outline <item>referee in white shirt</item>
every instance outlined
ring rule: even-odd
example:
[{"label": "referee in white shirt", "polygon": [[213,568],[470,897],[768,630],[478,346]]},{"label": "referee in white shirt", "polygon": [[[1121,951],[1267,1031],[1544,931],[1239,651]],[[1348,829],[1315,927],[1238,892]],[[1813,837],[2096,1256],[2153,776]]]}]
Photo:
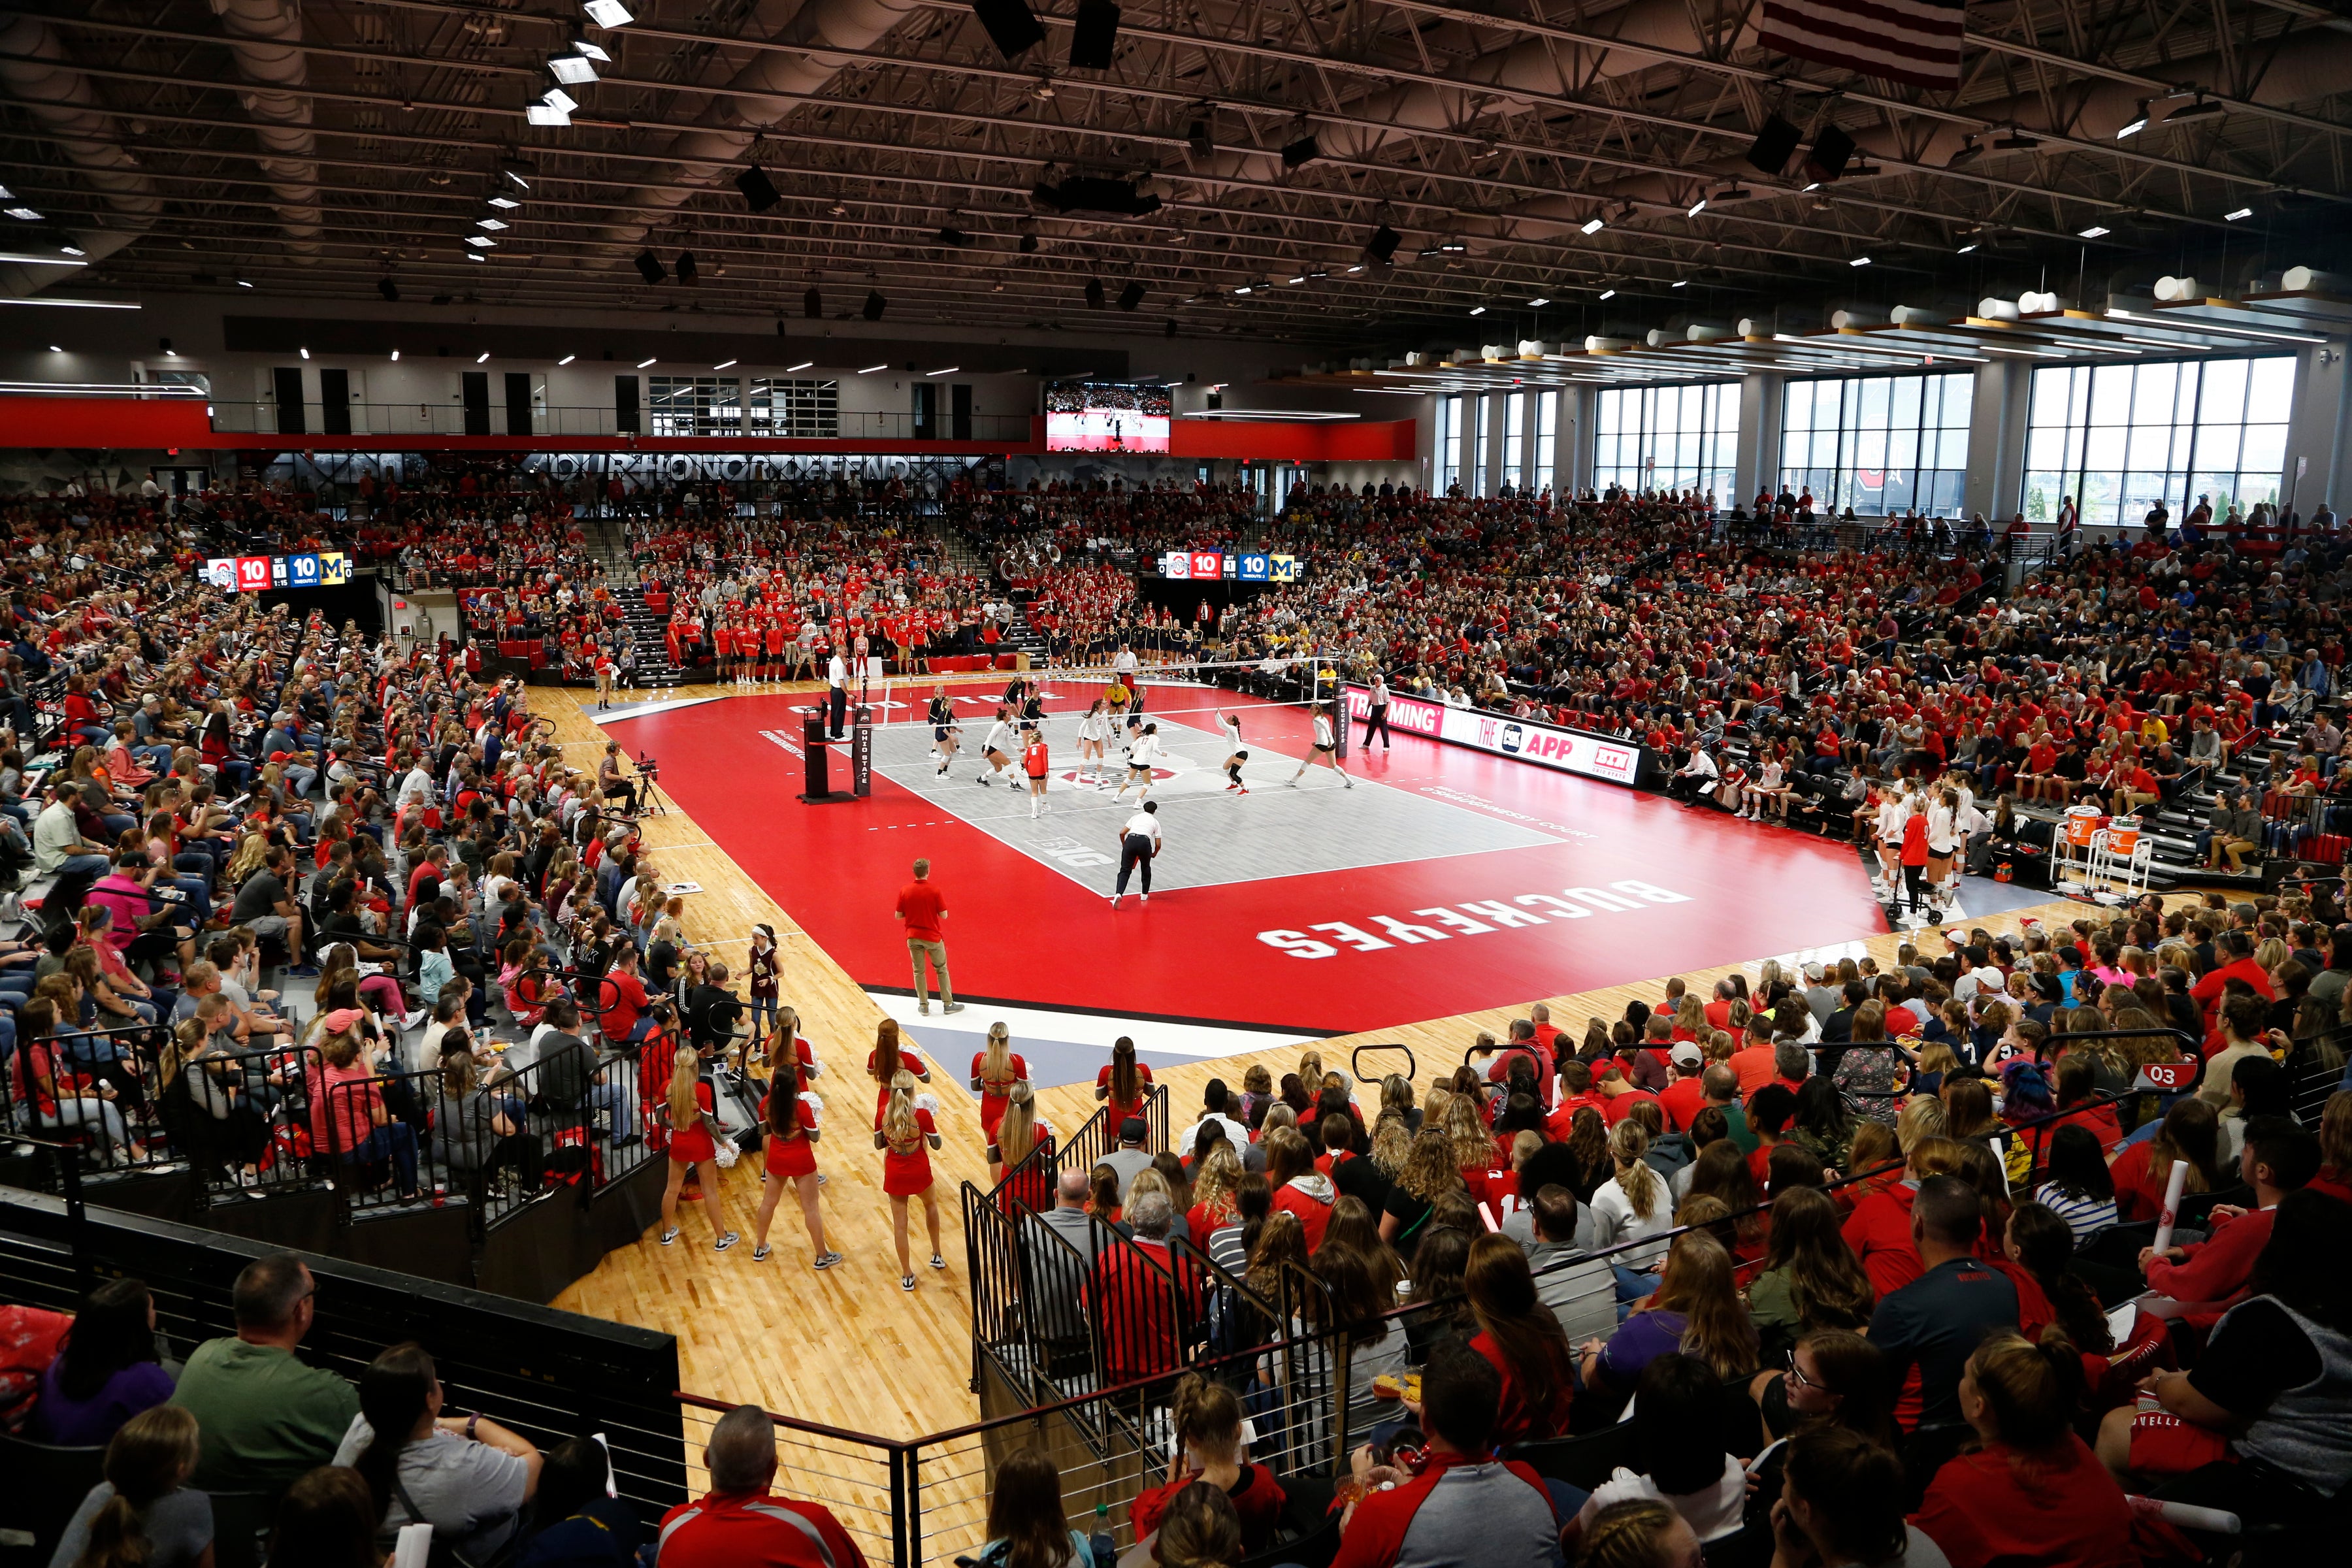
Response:
[{"label": "referee in white shirt", "polygon": [[1116,910],[1126,891],[1131,871],[1141,868],[1141,901],[1149,902],[1151,879],[1151,864],[1164,843],[1157,818],[1157,802],[1145,800],[1140,809],[1127,819],[1121,829],[1120,862],[1114,892],[1110,898],[1110,906]]},{"label": "referee in white shirt", "polygon": [[830,730],[832,738],[838,741],[844,737],[847,702],[848,667],[837,647],[829,658],[827,674]]}]

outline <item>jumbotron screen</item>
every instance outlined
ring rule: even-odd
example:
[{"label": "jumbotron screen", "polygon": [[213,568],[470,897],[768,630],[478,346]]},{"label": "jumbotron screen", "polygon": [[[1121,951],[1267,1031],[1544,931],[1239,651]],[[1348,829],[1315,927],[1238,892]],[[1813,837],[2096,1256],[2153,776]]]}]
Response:
[{"label": "jumbotron screen", "polygon": [[1051,383],[1045,386],[1046,448],[1057,451],[1168,453],[1172,402],[1167,387],[1158,384],[1066,381]]}]

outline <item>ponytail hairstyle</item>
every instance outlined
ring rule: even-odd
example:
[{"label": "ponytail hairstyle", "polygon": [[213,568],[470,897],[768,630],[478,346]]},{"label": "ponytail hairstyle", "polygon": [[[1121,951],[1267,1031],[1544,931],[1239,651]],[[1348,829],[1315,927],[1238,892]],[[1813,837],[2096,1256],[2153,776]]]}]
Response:
[{"label": "ponytail hairstyle", "polygon": [[179,1487],[194,1468],[200,1448],[197,1418],[184,1407],[163,1404],[138,1414],[117,1431],[105,1448],[101,1472],[115,1492],[90,1522],[88,1543],[73,1568],[144,1568],[152,1554],[145,1533],[145,1515],[155,1502]]},{"label": "ponytail hairstyle", "polygon": [[900,1032],[897,1020],[886,1017],[877,1025],[877,1042],[874,1049],[871,1074],[877,1082],[887,1086],[891,1085],[899,1068],[900,1050]]},{"label": "ponytail hairstyle", "polygon": [[1679,1515],[1668,1504],[1652,1498],[1635,1498],[1603,1508],[1585,1531],[1578,1568],[1655,1568],[1668,1561],[1668,1537]]},{"label": "ponytail hairstyle", "polygon": [[881,1129],[893,1152],[912,1153],[914,1142],[920,1137],[920,1128],[914,1103],[917,1081],[910,1071],[901,1068],[891,1077],[889,1099],[882,1118]]},{"label": "ponytail hairstyle", "polygon": [[990,1025],[981,1074],[982,1091],[989,1095],[1007,1094],[1016,1081],[1011,1059],[1008,1026],[1001,1021]]},{"label": "ponytail hairstyle", "polygon": [[1122,1036],[1114,1042],[1108,1079],[1109,1100],[1119,1105],[1133,1105],[1139,1098],[1139,1082],[1135,1045],[1131,1038]]},{"label": "ponytail hairstyle", "polygon": [[1243,1413],[1239,1400],[1225,1384],[1189,1372],[1179,1380],[1174,1392],[1171,1409],[1173,1434],[1183,1448],[1204,1463],[1239,1463],[1243,1439]]},{"label": "ponytail hairstyle", "polygon": [[1153,1554],[1162,1568],[1234,1568],[1242,1559],[1240,1521],[1233,1501],[1223,1489],[1197,1480],[1182,1488],[1168,1504]]},{"label": "ponytail hairstyle", "polygon": [[1969,1359],[1966,1370],[1989,1406],[1999,1442],[2032,1454],[2046,1450],[2071,1434],[2085,1383],[2079,1352],[2062,1331],[2046,1331],[2041,1345],[2031,1344],[2016,1332],[1997,1333],[1988,1338]]},{"label": "ponytail hairstyle", "polygon": [[1647,1222],[1660,1207],[1663,1183],[1643,1159],[1650,1141],[1646,1130],[1628,1117],[1609,1132],[1609,1150],[1615,1165],[1615,1180],[1639,1219]]},{"label": "ponytail hairstyle", "polygon": [[[1038,1143],[1034,1087],[1024,1080],[1013,1081],[1005,1110],[998,1126],[995,1140],[1002,1163],[1009,1168],[1026,1159]],[[992,1051],[997,1042],[992,1035]]]},{"label": "ponytail hairstyle", "polygon": [[371,1439],[352,1464],[368,1486],[376,1521],[381,1524],[390,1503],[401,1451],[409,1444],[413,1431],[430,1408],[431,1396],[437,1384],[434,1362],[421,1345],[412,1342],[394,1345],[379,1354],[361,1374],[358,1392],[361,1411],[371,1430]]},{"label": "ponytail hairstyle", "polygon": [[797,1061],[787,1040],[783,1046],[783,1054],[779,1060],[786,1071],[780,1072],[772,1065],[770,1091],[767,1100],[766,1128],[769,1134],[776,1137],[790,1138],[803,1130],[803,1115],[800,1105],[800,1083]]},{"label": "ponytail hairstyle", "polygon": [[674,1131],[682,1132],[696,1125],[699,1115],[699,1107],[697,1091],[698,1078],[698,1059],[693,1051],[681,1049],[675,1054],[667,1096],[670,1124]]},{"label": "ponytail hairstyle", "polygon": [[2036,1202],[2018,1205],[2011,1215],[2006,1237],[2007,1251],[2038,1282],[2052,1303],[2057,1325],[2080,1351],[2105,1355],[2114,1349],[2114,1342],[2104,1309],[2084,1281],[2068,1267],[2074,1250],[2074,1238],[2069,1223],[2044,1205]]}]

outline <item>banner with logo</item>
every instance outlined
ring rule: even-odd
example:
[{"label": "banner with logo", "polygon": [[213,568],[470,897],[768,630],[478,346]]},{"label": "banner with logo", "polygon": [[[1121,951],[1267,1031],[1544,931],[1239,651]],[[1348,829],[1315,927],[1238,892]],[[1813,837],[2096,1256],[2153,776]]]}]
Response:
[{"label": "banner with logo", "polygon": [[[1632,787],[1649,785],[1662,770],[1650,761],[1650,754],[1637,743],[1391,693],[1386,720],[1392,729]],[[1352,683],[1347,687],[1347,710],[1351,720],[1361,723],[1370,714],[1369,690]]]}]

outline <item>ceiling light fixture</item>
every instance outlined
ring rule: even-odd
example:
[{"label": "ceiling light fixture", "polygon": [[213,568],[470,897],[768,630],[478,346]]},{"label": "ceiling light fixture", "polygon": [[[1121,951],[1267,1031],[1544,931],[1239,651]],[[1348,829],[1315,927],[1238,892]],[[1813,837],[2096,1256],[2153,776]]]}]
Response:
[{"label": "ceiling light fixture", "polygon": [[1872,264],[1872,258],[1867,255],[1853,258],[1848,263],[1850,267],[1854,268],[1865,267]]},{"label": "ceiling light fixture", "polygon": [[2148,100],[2139,100],[2133,118],[2118,129],[2116,134],[2117,141],[2128,138],[2146,129],[2149,123],[2148,113]]},{"label": "ceiling light fixture", "polygon": [[2095,239],[2105,237],[2112,231],[2105,226],[2094,225],[2077,232],[2080,237],[2086,239]]},{"label": "ceiling light fixture", "polygon": [[592,21],[600,27],[607,29],[617,28],[627,25],[635,19],[620,0],[586,0],[583,9]]},{"label": "ceiling light fixture", "polygon": [[34,306],[120,310],[137,310],[142,308],[137,302],[47,297],[7,298],[0,296],[0,306]]},{"label": "ceiling light fixture", "polygon": [[68,245],[60,247],[63,255],[69,257],[79,258],[85,256],[86,252],[82,248]]},{"label": "ceiling light fixture", "polygon": [[1236,288],[1234,291],[1236,296],[1246,296],[1252,293],[1252,287],[1248,285],[1244,285]]},{"label": "ceiling light fixture", "polygon": [[60,346],[57,345],[49,345],[48,353],[60,353],[64,352]]},{"label": "ceiling light fixture", "polygon": [[1810,194],[1817,192],[1821,189],[1821,182],[1813,182],[1802,186],[1801,194]]},{"label": "ceiling light fixture", "polygon": [[465,237],[464,244],[482,248],[495,247],[497,242],[487,236],[478,235]]},{"label": "ceiling light fixture", "polygon": [[2242,207],[2224,215],[2224,221],[2234,223],[2253,216],[2253,210],[2250,207]]},{"label": "ceiling light fixture", "polygon": [[299,356],[302,360],[306,361],[310,360],[310,356],[309,350],[305,347],[300,347],[299,350]]},{"label": "ceiling light fixture", "polygon": [[558,88],[553,88],[543,94],[540,101],[567,117],[579,107],[577,100]]},{"label": "ceiling light fixture", "polygon": [[43,221],[43,215],[37,211],[29,207],[19,205],[5,209],[7,216],[23,221]]},{"label": "ceiling light fixture", "polygon": [[1675,289],[1682,289],[1687,286],[1688,279],[1676,279],[1669,287]]},{"label": "ceiling light fixture", "polygon": [[1365,269],[1361,264],[1351,265],[1344,270],[1350,275],[1360,274]]},{"label": "ceiling light fixture", "polygon": [[1601,291],[1598,297],[1602,301],[1615,297],[1617,290],[1612,288]]},{"label": "ceiling light fixture", "polygon": [[250,281],[240,279],[236,280],[237,288],[251,289],[255,287]]},{"label": "ceiling light fixture", "polygon": [[497,217],[484,217],[477,220],[477,226],[488,230],[502,230],[510,226]]},{"label": "ceiling light fixture", "polygon": [[811,368],[814,362],[802,362],[793,366],[787,367],[786,374]]},{"label": "ceiling light fixture", "polygon": [[1702,197],[1686,209],[1686,216],[1694,218],[1705,211],[1707,205],[1707,198]]},{"label": "ceiling light fixture", "polygon": [[553,57],[547,61],[548,68],[559,82],[567,85],[584,85],[595,82],[599,79],[593,65],[588,58],[574,55]]},{"label": "ceiling light fixture", "polygon": [[860,375],[876,373],[887,368],[887,362],[862,368],[856,373]]},{"label": "ceiling light fixture", "polygon": [[1588,236],[1597,233],[1605,226],[1605,220],[1597,215],[1580,226],[1581,232]]},{"label": "ceiling light fixture", "polygon": [[390,359],[392,363],[398,363],[400,356],[400,352],[397,348],[390,352]]},{"label": "ceiling light fixture", "polygon": [[1979,248],[1979,242],[1971,240],[1957,247],[1957,254],[1965,255],[1972,253]]},{"label": "ceiling light fixture", "polygon": [[724,370],[734,366],[740,362],[733,358],[712,366],[714,370]]},{"label": "ceiling light fixture", "polygon": [[573,49],[579,54],[597,62],[610,63],[612,57],[606,52],[593,44],[584,41],[575,41],[572,45]]},{"label": "ceiling light fixture", "polygon": [[478,355],[476,363],[479,364],[487,363],[490,356],[489,353],[486,351]]},{"label": "ceiling light fixture", "polygon": [[517,209],[520,204],[514,200],[501,195],[494,195],[488,199],[488,205],[494,207],[504,209]]},{"label": "ceiling light fixture", "polygon": [[555,127],[568,127],[571,123],[569,110],[558,108],[546,102],[536,102],[526,106],[526,119],[528,124]]},{"label": "ceiling light fixture", "polygon": [[1528,301],[1529,308],[1541,308],[1550,304],[1549,297],[1538,297]]},{"label": "ceiling light fixture", "polygon": [[950,366],[926,373],[926,377],[932,377],[959,373],[961,366]]},{"label": "ceiling light fixture", "polygon": [[576,354],[567,354],[556,363],[559,366],[567,365],[576,359]]},{"label": "ceiling light fixture", "polygon": [[1482,304],[1470,310],[1468,314],[1473,317],[1483,316],[1488,308]]},{"label": "ceiling light fixture", "polygon": [[642,362],[638,362],[635,367],[640,370],[649,367],[656,363],[657,356],[654,356]]}]

